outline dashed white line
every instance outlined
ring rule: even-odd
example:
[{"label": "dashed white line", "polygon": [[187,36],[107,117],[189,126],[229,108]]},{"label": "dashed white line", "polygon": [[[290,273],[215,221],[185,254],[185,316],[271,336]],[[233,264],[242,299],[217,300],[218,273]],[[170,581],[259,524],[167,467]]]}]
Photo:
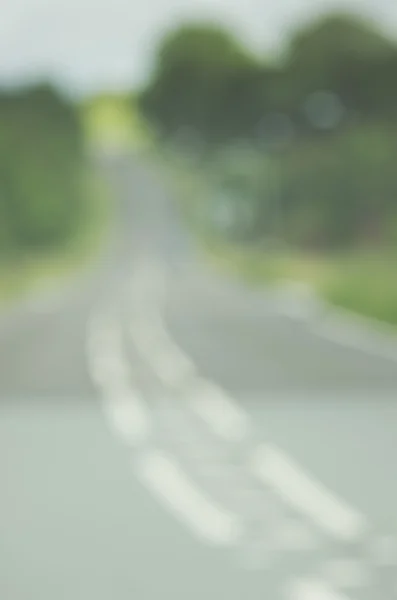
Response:
[{"label": "dashed white line", "polygon": [[280,530],[277,536],[277,543],[280,548],[285,551],[309,551],[315,549],[318,545],[319,542],[318,537],[314,531],[305,523],[290,519],[286,519],[280,527]]},{"label": "dashed white line", "polygon": [[189,403],[192,408],[207,424],[213,432],[223,438],[237,441],[242,439],[248,435],[249,431],[249,417],[244,411],[240,409],[222,389],[215,385],[203,380],[197,379],[194,387],[189,394],[188,399]]},{"label": "dashed white line", "polygon": [[[281,497],[310,518],[324,531],[339,539],[349,539],[357,537],[366,527],[365,518],[336,497],[323,485],[316,481],[277,449],[268,447],[264,451],[260,448],[253,461],[253,467],[257,476],[275,489]],[[138,344],[144,352],[149,363],[155,372],[165,384],[180,388],[185,375],[194,373],[194,367],[181,350],[172,341],[165,330],[157,307],[150,302],[145,305],[145,311],[135,323],[133,334],[138,337]],[[248,415],[221,389],[210,383],[193,376],[188,380],[189,384],[183,390],[188,404],[207,424],[212,431],[221,438],[235,441],[244,439],[248,435],[250,424]]]},{"label": "dashed white line", "polygon": [[347,596],[334,590],[321,580],[315,579],[297,579],[289,586],[289,590],[287,593],[287,600],[350,600]]},{"label": "dashed white line", "polygon": [[90,322],[88,342],[88,359],[92,378],[101,390],[103,395],[103,407],[110,423],[117,434],[128,444],[135,444],[143,442],[149,436],[151,425],[150,414],[140,396],[134,389],[130,381],[131,371],[123,351],[121,331],[115,322],[95,316]]},{"label": "dashed white line", "polygon": [[228,546],[233,544],[238,540],[241,533],[241,524],[237,516],[225,511],[214,503],[197,487],[192,482],[173,459],[168,456],[157,451],[152,451],[142,455],[134,465],[139,478],[173,513],[175,517],[184,522],[194,534],[206,542],[215,545]]},{"label": "dashed white line", "polygon": [[191,375],[194,371],[194,367],[191,360],[181,351],[171,339],[166,331],[156,308],[149,303],[145,306],[145,314],[135,313],[130,323],[130,333],[135,342],[138,349],[157,375],[165,385],[176,387],[180,385],[186,377]]},{"label": "dashed white line", "polygon": [[355,539],[366,531],[367,523],[365,517],[338,498],[322,484],[309,475],[295,462],[274,446],[267,445],[258,448],[253,457],[251,467],[256,476],[276,490],[283,500],[304,514],[326,533],[338,539],[347,540]]},{"label": "dashed white line", "polygon": [[150,431],[150,421],[138,394],[127,388],[118,393],[114,393],[111,395],[104,397],[103,403],[104,409],[112,426],[117,434],[128,444],[137,444],[141,443],[148,438]]},{"label": "dashed white line", "polygon": [[[157,270],[141,275],[139,291],[130,330],[138,349],[163,384],[185,394],[186,403],[208,426],[220,438],[238,442],[247,437],[250,431],[250,418],[221,388],[196,376],[194,364],[173,341],[165,329],[153,297],[163,286],[163,279],[155,285],[151,278],[162,274]],[[238,516],[225,510],[216,504],[192,482],[171,457],[154,451],[141,455],[135,465],[139,478],[194,534],[209,543],[228,546],[236,542],[243,531],[243,525]],[[251,467],[257,477],[274,489],[283,500],[308,517],[323,531],[339,539],[354,539],[364,531],[367,525],[365,518],[336,497],[324,486],[311,477],[277,448],[268,446],[259,449],[252,460]],[[110,421],[116,432],[125,442],[135,444],[146,440],[150,432],[150,415],[138,394],[128,381],[128,365],[123,354],[121,333],[112,321],[96,319],[90,333],[89,350],[92,375],[105,392],[104,405]],[[291,600],[346,600],[337,594],[318,581],[299,581],[292,590]],[[297,550],[306,548],[316,542],[305,528],[287,526],[280,539],[281,545]],[[345,576],[347,571],[339,566],[337,570]],[[152,295],[147,296],[148,286]]]},{"label": "dashed white line", "polygon": [[[173,341],[164,327],[159,311],[150,298],[145,304],[143,313],[136,312],[130,324],[130,332],[138,348],[155,373],[165,385],[175,388],[182,388],[190,406],[209,426],[217,435],[233,440],[241,439],[247,435],[249,427],[249,419],[247,414],[222,390],[214,384],[203,380],[195,376],[195,369],[191,360]],[[185,385],[186,380],[190,381],[187,389]]]}]

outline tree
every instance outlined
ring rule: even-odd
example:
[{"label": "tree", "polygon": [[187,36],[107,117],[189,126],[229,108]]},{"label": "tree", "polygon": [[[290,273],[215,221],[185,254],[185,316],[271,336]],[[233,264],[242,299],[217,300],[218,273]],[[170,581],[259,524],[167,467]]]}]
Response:
[{"label": "tree", "polygon": [[81,128],[76,109],[62,98],[57,92],[47,85],[0,94],[0,126],[2,134],[0,138],[0,218],[2,222],[0,234],[0,244],[3,254],[11,251],[26,252],[38,248],[52,247],[65,241],[72,235],[82,215],[84,204],[82,185],[83,149]]},{"label": "tree", "polygon": [[397,98],[397,84],[395,75],[390,82],[390,76],[397,63],[397,47],[388,39],[371,23],[359,17],[346,14],[334,14],[316,21],[295,34],[289,46],[286,64],[287,75],[290,82],[289,90],[291,105],[298,110],[307,95],[318,90],[330,90],[338,95],[348,110],[364,114],[373,113],[385,105],[385,99],[389,96],[384,92],[393,90],[394,104]]},{"label": "tree", "polygon": [[[237,41],[231,34],[214,25],[213,24],[188,25],[168,34],[159,46],[158,58],[154,76],[141,97],[141,105],[146,115],[157,123],[161,133],[167,136],[174,134],[181,128],[187,126],[209,141],[215,141],[230,134],[238,133],[237,120],[244,122],[252,106],[250,102],[254,97],[256,104],[261,95],[257,93],[260,86],[261,67]],[[255,88],[255,93],[250,92],[250,88]]]}]

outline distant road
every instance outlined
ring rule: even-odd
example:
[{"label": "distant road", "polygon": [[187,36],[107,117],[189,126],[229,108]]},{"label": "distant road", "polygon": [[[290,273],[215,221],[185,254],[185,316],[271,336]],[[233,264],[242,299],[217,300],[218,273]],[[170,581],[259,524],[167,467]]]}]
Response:
[{"label": "distant road", "polygon": [[204,600],[391,600],[397,597],[397,481],[393,467],[397,458],[397,362],[378,345],[372,351],[301,310],[291,299],[266,291],[252,291],[209,270],[181,223],[159,174],[140,159],[125,157],[105,166],[117,200],[117,232],[105,255],[82,280],[58,294],[40,297],[2,317],[0,328],[0,466],[3,484],[0,499],[0,597],[9,600]]}]

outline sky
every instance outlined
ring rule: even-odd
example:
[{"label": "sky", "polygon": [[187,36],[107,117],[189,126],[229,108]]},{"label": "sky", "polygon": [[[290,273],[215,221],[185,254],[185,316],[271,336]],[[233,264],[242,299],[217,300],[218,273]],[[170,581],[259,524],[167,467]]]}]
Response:
[{"label": "sky", "polygon": [[53,78],[78,93],[95,91],[103,88],[120,89],[141,85],[150,72],[156,45],[164,31],[184,21],[194,19],[219,20],[231,28],[255,51],[266,54],[279,46],[289,31],[315,14],[335,9],[350,9],[371,16],[380,21],[397,36],[397,0],[0,0],[0,83],[4,84],[35,79]]}]

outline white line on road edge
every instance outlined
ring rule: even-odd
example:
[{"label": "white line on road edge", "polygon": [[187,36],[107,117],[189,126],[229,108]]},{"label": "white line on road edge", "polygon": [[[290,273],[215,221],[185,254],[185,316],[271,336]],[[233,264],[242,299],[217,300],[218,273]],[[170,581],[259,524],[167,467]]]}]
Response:
[{"label": "white line on road edge", "polygon": [[319,482],[309,475],[296,463],[275,447],[268,445],[257,449],[252,459],[251,467],[255,475],[265,483],[275,489],[284,500],[316,523],[322,530],[338,539],[347,540],[354,539],[365,531],[367,524],[365,517],[350,507]]},{"label": "white line on road edge", "polygon": [[287,281],[274,288],[274,297],[278,300],[277,311],[286,314],[287,316],[300,318],[308,322],[311,331],[316,335],[332,342],[377,357],[397,361],[397,328],[373,318],[362,316],[357,313],[332,305],[317,295],[313,287],[301,282]]},{"label": "white line on road edge", "polygon": [[351,317],[349,318],[331,313],[325,319],[314,323],[313,331],[319,336],[330,341],[359,351],[373,356],[390,360],[397,361],[397,338],[390,333],[386,334],[380,331],[373,331],[363,326],[358,319]]},{"label": "white line on road edge", "polygon": [[314,579],[298,579],[288,586],[289,590],[287,596],[287,600],[350,600],[346,595],[342,595],[335,591],[320,580]]},{"label": "white line on road edge", "polygon": [[203,380],[197,379],[195,382],[195,386],[189,394],[188,399],[190,405],[195,412],[205,421],[212,431],[221,437],[236,441],[241,440],[249,433],[249,418],[247,414],[239,408],[223,390],[214,384]]},{"label": "white line on road edge", "polygon": [[173,459],[162,453],[154,451],[142,455],[138,461],[134,463],[140,480],[170,509],[177,518],[184,522],[193,533],[204,541],[214,545],[227,546],[234,545],[241,534],[242,526],[237,516],[224,510],[215,504],[200,491],[188,478]]}]

